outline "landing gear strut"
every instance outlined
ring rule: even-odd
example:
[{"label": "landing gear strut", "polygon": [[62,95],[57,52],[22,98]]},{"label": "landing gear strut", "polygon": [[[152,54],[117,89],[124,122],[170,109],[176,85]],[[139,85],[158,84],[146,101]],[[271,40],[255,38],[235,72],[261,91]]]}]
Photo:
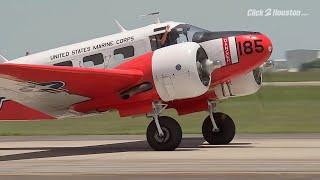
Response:
[{"label": "landing gear strut", "polygon": [[202,127],[202,133],[204,138],[208,143],[213,145],[226,144],[230,143],[233,139],[235,135],[235,125],[231,117],[230,117],[226,114],[219,112],[214,112],[214,107],[215,109],[216,103],[213,101],[208,101],[209,116],[204,120]]},{"label": "landing gear strut", "polygon": [[151,121],[147,129],[147,133],[146,134],[148,143],[154,150],[163,151],[170,151],[174,150],[178,147],[181,142],[182,138],[182,130],[180,126],[176,120],[170,117],[164,116],[159,116],[161,112],[168,106],[159,102],[154,102],[153,105],[153,112],[151,116],[153,117],[153,121]]}]

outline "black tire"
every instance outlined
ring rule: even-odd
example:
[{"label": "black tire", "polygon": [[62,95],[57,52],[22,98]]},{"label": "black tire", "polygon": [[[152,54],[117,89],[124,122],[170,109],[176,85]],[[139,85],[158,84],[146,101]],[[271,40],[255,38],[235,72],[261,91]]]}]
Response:
[{"label": "black tire", "polygon": [[159,136],[156,125],[154,120],[148,125],[146,136],[147,136],[147,140],[152,149],[156,150],[157,151],[172,151],[176,149],[179,145],[181,143],[182,137],[182,131],[181,127],[178,122],[174,119],[166,116],[162,116],[160,117],[159,118],[159,122],[162,129],[164,133],[164,137],[159,137]]},{"label": "black tire", "polygon": [[226,144],[230,143],[233,139],[235,135],[235,125],[231,117],[230,117],[226,114],[220,112],[216,113],[213,113],[214,118],[219,130],[218,132],[213,132],[213,126],[209,115],[204,121],[202,127],[202,133],[204,138],[209,144],[216,145]]}]

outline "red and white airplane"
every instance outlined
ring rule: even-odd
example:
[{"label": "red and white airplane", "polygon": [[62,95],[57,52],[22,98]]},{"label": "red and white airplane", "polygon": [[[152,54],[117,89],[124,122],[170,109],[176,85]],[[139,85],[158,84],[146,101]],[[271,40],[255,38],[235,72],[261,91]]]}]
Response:
[{"label": "red and white airplane", "polygon": [[54,49],[30,55],[8,61],[0,55],[0,120],[30,120],[53,119],[71,116],[80,116],[88,114],[117,110],[121,117],[129,116],[146,115],[152,119],[147,129],[147,139],[150,146],[156,150],[173,150],[179,146],[182,138],[182,131],[180,125],[171,117],[161,116],[162,111],[169,108],[173,108],[181,115],[208,110],[209,114],[203,123],[202,132],[206,141],[211,144],[228,144],[235,136],[235,126],[233,120],[226,114],[219,112],[215,112],[216,103],[227,98],[252,94],[256,92],[261,86],[261,72],[259,68],[270,57],[272,50],[272,43],[268,37],[258,32],[238,31],[232,31],[214,32],[202,29],[189,24],[174,22],[159,22],[141,28],[127,31],[118,22],[117,24],[121,32],[116,34]]}]

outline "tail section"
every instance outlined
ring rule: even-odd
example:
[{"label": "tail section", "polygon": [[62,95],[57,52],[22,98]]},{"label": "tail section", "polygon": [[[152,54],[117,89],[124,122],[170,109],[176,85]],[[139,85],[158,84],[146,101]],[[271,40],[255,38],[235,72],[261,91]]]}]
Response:
[{"label": "tail section", "polygon": [[53,119],[55,118],[51,116],[23,105],[17,102],[10,100],[9,100],[4,97],[0,97],[0,121],[24,120],[34,120],[49,119]]},{"label": "tail section", "polygon": [[7,59],[0,54],[0,64],[1,64],[8,61]]}]

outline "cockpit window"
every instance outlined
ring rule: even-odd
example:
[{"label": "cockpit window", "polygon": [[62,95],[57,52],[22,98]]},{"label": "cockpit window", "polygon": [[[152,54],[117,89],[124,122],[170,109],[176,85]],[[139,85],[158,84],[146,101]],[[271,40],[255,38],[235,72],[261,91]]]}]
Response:
[{"label": "cockpit window", "polygon": [[[168,34],[167,39],[164,44],[161,44],[160,41],[162,38],[164,34],[164,33],[155,34],[155,35],[149,37],[152,50],[155,50],[163,47],[168,46],[175,44],[186,42],[192,42],[195,34],[201,32],[210,32],[207,30],[203,29],[187,24],[181,24],[177,26],[171,29],[171,30]],[[162,30],[166,27],[161,27],[153,30],[156,32],[159,31],[164,31]]]},{"label": "cockpit window", "polygon": [[[180,24],[172,29],[171,32],[172,36],[177,38],[176,39],[177,43],[186,42],[192,42],[193,40],[193,35],[194,37],[195,33],[204,32],[209,32],[209,31],[189,24]],[[177,35],[174,35],[175,34]]]},{"label": "cockpit window", "polygon": [[184,42],[183,38],[186,37],[188,42],[194,42],[199,43],[210,40],[217,39],[225,37],[241,35],[254,34],[261,34],[257,32],[243,31],[219,31],[211,32],[207,30],[191,25],[187,24],[181,24],[172,29],[172,33],[177,33],[177,42]]}]

